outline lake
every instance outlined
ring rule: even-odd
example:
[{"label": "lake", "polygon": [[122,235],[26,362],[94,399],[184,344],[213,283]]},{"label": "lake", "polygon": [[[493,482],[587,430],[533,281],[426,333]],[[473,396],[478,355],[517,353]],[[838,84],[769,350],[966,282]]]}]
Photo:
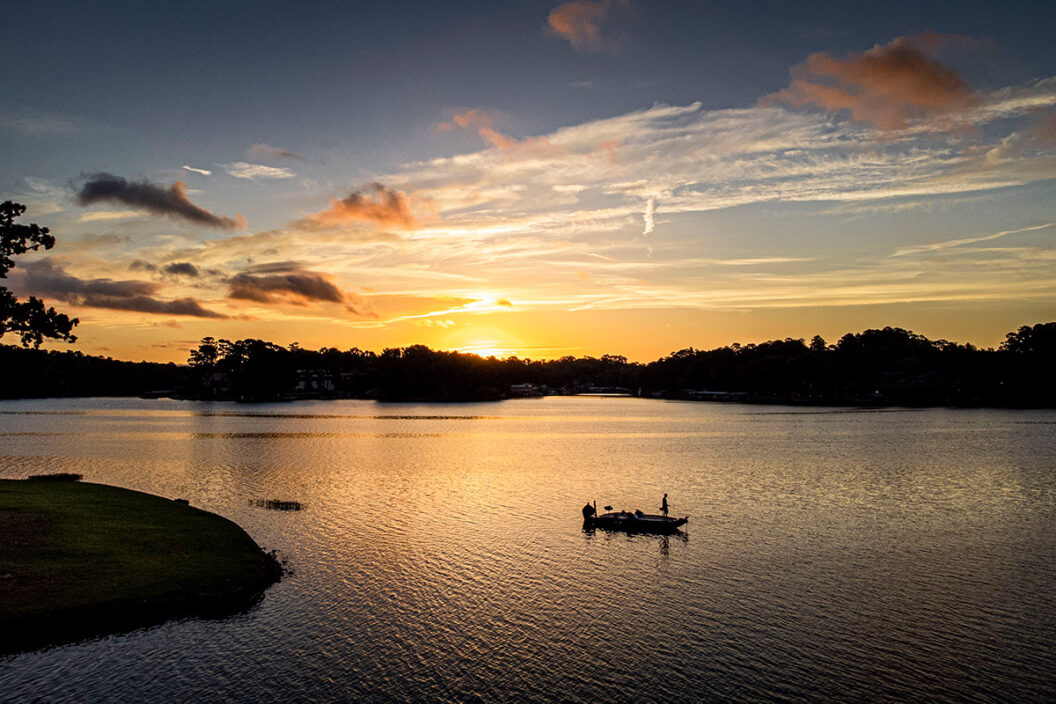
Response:
[{"label": "lake", "polygon": [[[626,398],[553,397],[478,404],[385,404],[359,400],[256,405],[122,399],[0,401],[0,477],[76,471],[89,480],[180,498],[234,520],[267,549],[277,549],[294,570],[250,611],[222,620],[183,620],[131,633],[0,659],[0,700],[53,702],[106,701],[759,701],[1056,701],[1056,411],[839,409],[672,402]],[[586,501],[655,513],[665,492],[673,515],[691,516],[683,535],[660,536],[584,532],[580,511]],[[300,501],[302,511],[271,511],[253,504],[262,498]]]}]

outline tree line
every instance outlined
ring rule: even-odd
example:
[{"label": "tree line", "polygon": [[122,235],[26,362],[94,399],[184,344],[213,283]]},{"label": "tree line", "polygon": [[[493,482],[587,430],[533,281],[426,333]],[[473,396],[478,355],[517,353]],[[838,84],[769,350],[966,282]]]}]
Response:
[{"label": "tree line", "polygon": [[422,345],[386,349],[379,354],[359,348],[307,350],[295,344],[287,348],[259,340],[225,341],[208,338],[191,354],[189,382],[197,397],[274,398],[297,391],[386,400],[490,400],[537,393],[619,392],[659,398],[710,398],[785,403],[989,406],[1048,406],[1056,403],[1056,326],[1056,322],[1023,327],[1007,334],[1004,343],[996,350],[928,338],[900,328],[889,327],[847,334],[831,345],[821,338],[776,340],[757,344],[734,344],[709,350],[684,349],[647,364],[629,362],[624,356],[566,357],[551,360],[481,357],[471,354],[433,350]]},{"label": "tree line", "polygon": [[8,375],[0,397],[110,395],[166,395],[195,399],[266,401],[312,397],[367,398],[388,401],[475,401],[544,394],[623,393],[655,398],[736,400],[745,402],[850,405],[1050,407],[1056,405],[1056,322],[1022,327],[1008,334],[999,349],[983,349],[942,340],[934,341],[904,329],[889,327],[845,335],[831,345],[820,337],[728,345],[709,350],[686,348],[644,365],[616,355],[541,360],[483,357],[473,354],[434,350],[422,345],[374,351],[328,347],[310,351],[295,343],[287,347],[258,339],[230,340],[206,338],[191,353],[187,365],[127,362],[81,354],[0,346],[0,363],[20,373]]}]

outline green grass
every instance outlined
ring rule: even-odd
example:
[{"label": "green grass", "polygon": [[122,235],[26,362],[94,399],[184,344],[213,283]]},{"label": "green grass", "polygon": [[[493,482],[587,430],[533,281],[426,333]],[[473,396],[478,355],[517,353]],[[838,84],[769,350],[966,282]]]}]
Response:
[{"label": "green grass", "polygon": [[90,635],[156,623],[174,616],[219,614],[247,607],[282,571],[238,525],[219,516],[160,497],[104,485],[72,482],[0,480],[0,652],[13,652]]}]

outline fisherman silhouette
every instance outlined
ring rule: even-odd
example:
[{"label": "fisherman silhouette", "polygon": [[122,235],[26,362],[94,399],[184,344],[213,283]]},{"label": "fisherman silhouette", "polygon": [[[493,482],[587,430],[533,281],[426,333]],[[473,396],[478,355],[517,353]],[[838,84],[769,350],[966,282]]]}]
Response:
[{"label": "fisherman silhouette", "polygon": [[665,493],[663,496],[662,503],[660,508],[663,515],[668,516],[669,509],[667,497],[668,495]]}]

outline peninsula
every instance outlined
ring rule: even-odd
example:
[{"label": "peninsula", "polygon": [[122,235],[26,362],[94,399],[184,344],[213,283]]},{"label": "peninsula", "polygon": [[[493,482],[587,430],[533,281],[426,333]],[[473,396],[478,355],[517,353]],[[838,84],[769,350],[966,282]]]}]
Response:
[{"label": "peninsula", "polygon": [[41,478],[46,480],[0,480],[0,654],[8,654],[161,623],[173,617],[225,615],[251,606],[269,585],[278,580],[283,570],[274,557],[264,552],[243,529],[223,517],[171,500],[114,486]]}]

